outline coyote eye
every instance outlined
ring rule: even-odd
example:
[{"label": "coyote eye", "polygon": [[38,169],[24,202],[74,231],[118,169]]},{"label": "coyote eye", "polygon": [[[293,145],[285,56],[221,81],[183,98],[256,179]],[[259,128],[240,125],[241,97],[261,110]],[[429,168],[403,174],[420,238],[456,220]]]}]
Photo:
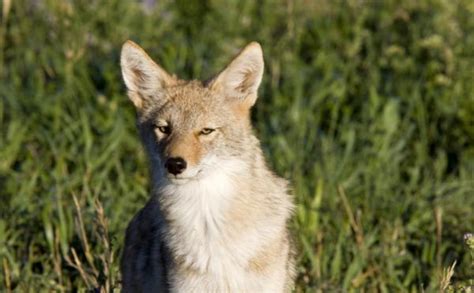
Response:
[{"label": "coyote eye", "polygon": [[161,133],[166,134],[170,134],[171,132],[171,128],[168,126],[155,126],[155,128],[159,130]]},{"label": "coyote eye", "polygon": [[200,132],[201,135],[207,135],[215,131],[215,129],[209,128],[203,128]]}]

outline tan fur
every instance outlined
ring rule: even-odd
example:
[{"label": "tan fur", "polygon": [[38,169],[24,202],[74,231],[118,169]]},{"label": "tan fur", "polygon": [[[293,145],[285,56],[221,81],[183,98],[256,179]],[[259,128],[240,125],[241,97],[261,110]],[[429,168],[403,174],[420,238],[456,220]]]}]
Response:
[{"label": "tan fur", "polygon": [[[152,197],[146,206],[134,217],[127,230],[122,263],[123,291],[129,292],[288,292],[292,290],[294,275],[294,255],[287,226],[293,207],[292,200],[287,190],[287,182],[273,174],[266,165],[258,140],[253,134],[250,119],[250,110],[257,98],[257,90],[263,74],[263,58],[259,43],[251,43],[238,54],[225,69],[209,82],[179,80],[162,69],[135,43],[129,41],[123,45],[121,60],[122,71],[129,96],[137,110],[138,128],[151,162]],[[187,163],[185,170],[175,175],[165,167],[168,160],[180,157]]]},{"label": "tan fur", "polygon": [[201,158],[202,154],[202,149],[201,144],[195,134],[191,133],[181,137],[173,141],[167,145],[165,150],[165,154],[170,157],[181,157],[185,159],[189,163],[193,166],[197,165]]},{"label": "tan fur", "polygon": [[249,269],[255,272],[260,274],[265,272],[272,264],[273,259],[278,258],[280,252],[286,248],[282,245],[287,243],[280,241],[275,241],[262,248],[253,258],[249,260]]}]

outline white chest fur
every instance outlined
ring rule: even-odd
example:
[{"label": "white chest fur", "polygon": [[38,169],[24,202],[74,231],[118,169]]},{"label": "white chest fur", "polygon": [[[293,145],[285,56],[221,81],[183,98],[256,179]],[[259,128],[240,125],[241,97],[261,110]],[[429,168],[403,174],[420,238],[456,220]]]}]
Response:
[{"label": "white chest fur", "polygon": [[[236,233],[233,223],[229,222],[226,216],[232,207],[234,197],[239,195],[239,184],[242,184],[237,175],[243,168],[238,162],[232,162],[208,174],[200,180],[194,180],[181,185],[171,184],[163,187],[161,191],[162,201],[165,205],[167,217],[169,223],[167,237],[171,250],[182,266],[196,272],[189,281],[182,278],[171,285],[179,291],[185,292],[200,292],[196,286],[200,286],[201,290],[221,292],[228,291],[247,291],[264,290],[256,284],[262,282],[261,278],[252,283],[252,276],[246,269],[249,261],[255,254],[260,242],[267,235],[256,227],[247,231],[240,237],[235,237]],[[267,229],[271,234],[275,232]],[[274,285],[278,285],[278,281]]]},{"label": "white chest fur", "polygon": [[162,192],[163,202],[165,202],[168,221],[169,221],[168,234],[170,245],[176,254],[184,260],[186,265],[198,270],[202,272],[210,270],[218,270],[213,264],[212,260],[217,257],[220,251],[224,249],[222,240],[225,235],[225,213],[235,192],[236,187],[227,174],[220,172],[214,172],[202,180],[195,180],[179,185],[171,184],[163,188]]}]

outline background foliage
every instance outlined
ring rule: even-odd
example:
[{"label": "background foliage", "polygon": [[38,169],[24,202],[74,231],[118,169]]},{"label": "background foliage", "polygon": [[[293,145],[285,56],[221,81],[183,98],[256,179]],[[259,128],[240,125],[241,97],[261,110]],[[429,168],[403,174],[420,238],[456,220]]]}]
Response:
[{"label": "background foliage", "polygon": [[463,234],[474,228],[474,2],[469,0],[389,1],[294,1],[290,0],[240,1],[203,0],[91,1],[3,0],[0,34],[0,287],[25,291],[100,288],[107,290],[119,287],[118,260],[127,223],[148,198],[147,164],[135,127],[133,107],[126,97],[118,61],[121,44],[129,38],[137,42],[166,69],[184,78],[207,78],[217,71],[246,43],[257,39],[265,49],[266,71],[253,118],[269,162],[279,174],[291,180],[298,206],[292,225],[299,249],[298,291],[432,291],[447,284],[445,269],[456,261],[451,282],[472,282],[474,268],[462,241]]}]

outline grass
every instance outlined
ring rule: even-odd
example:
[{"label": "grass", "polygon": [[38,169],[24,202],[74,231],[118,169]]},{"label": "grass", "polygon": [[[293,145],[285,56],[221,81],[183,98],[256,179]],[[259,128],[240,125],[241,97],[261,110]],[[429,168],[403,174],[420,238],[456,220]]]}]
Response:
[{"label": "grass", "polygon": [[129,38],[137,42],[168,70],[184,78],[207,78],[221,68],[237,50],[251,40],[258,40],[265,50],[266,70],[259,100],[253,112],[253,120],[268,160],[276,172],[292,181],[297,207],[292,227],[299,248],[297,292],[359,291],[364,292],[431,292],[474,282],[472,260],[463,241],[463,234],[474,231],[474,4],[470,0],[390,1],[294,1],[290,0],[242,1],[101,1],[3,0],[0,33],[0,282],[7,291],[65,291],[98,288],[108,291],[120,287],[118,262],[126,224],[148,198],[147,164],[135,127],[133,107],[126,97],[118,61],[121,44]]}]

